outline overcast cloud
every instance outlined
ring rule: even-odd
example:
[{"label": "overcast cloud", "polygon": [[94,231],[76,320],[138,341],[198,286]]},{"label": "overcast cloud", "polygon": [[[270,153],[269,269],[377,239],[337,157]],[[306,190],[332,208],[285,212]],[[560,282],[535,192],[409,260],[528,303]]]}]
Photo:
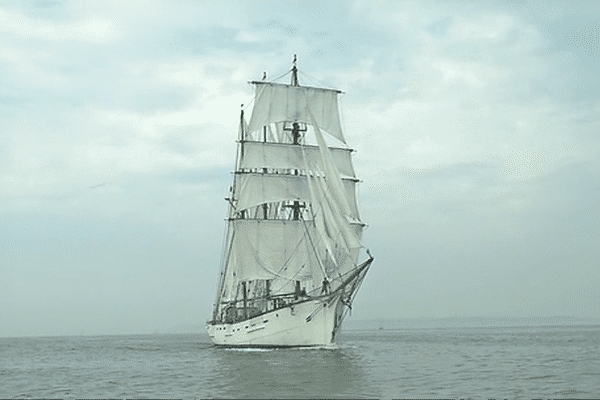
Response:
[{"label": "overcast cloud", "polygon": [[28,1],[0,3],[0,335],[139,333],[201,323],[210,317],[219,267],[228,189],[233,168],[240,104],[249,104],[253,96],[248,80],[260,79],[264,70],[273,78],[289,70],[293,54],[299,54],[300,83],[342,88],[342,119],[348,143],[354,148],[363,221],[370,224],[363,240],[377,258],[357,297],[352,318],[389,317],[505,316],[516,317],[567,315],[600,319],[600,4],[596,2],[459,2],[287,1],[283,2],[105,1]]}]

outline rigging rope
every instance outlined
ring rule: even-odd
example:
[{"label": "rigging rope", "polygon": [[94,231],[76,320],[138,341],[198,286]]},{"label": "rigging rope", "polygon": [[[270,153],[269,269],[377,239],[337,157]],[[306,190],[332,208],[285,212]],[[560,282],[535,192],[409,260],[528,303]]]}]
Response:
[{"label": "rigging rope", "polygon": [[267,82],[274,82],[279,79],[283,77],[292,72],[292,69],[290,69],[288,70],[282,74],[273,79]]},{"label": "rigging rope", "polygon": [[320,87],[327,87],[327,85],[324,85],[324,84],[313,77],[299,70],[297,71],[304,77],[311,81],[315,84]]}]

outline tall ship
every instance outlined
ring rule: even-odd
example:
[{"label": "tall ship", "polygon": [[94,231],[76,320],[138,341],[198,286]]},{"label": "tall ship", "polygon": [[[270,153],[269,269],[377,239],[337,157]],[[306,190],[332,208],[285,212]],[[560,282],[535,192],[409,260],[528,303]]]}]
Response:
[{"label": "tall ship", "polygon": [[294,57],[290,84],[253,80],[255,94],[251,117],[247,123],[242,107],[233,182],[228,197],[227,225],[216,297],[212,317],[207,323],[207,331],[215,344],[230,347],[279,347],[332,346],[373,259],[368,249],[361,242],[365,224],[361,221],[357,204],[356,187],[358,181],[352,163],[352,150],[347,144],[342,132],[338,107],[339,90],[299,85],[296,57]]}]

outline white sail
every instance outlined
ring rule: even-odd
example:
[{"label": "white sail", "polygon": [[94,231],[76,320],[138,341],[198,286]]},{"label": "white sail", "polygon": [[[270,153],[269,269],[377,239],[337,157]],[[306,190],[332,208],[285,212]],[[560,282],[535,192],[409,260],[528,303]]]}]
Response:
[{"label": "white sail", "polygon": [[[237,201],[235,210],[240,211],[255,207],[261,204],[295,200],[310,202],[310,194],[308,189],[306,176],[269,173],[271,174],[251,173],[236,173]],[[359,220],[359,215],[356,198],[356,181],[352,179],[342,179],[343,195],[349,207],[351,219],[355,220]]]},{"label": "white sail", "polygon": [[256,91],[254,108],[248,127],[248,132],[253,132],[272,123],[287,121],[303,122],[311,125],[311,113],[319,127],[340,141],[345,143],[339,118],[338,105],[338,95],[339,91],[335,90],[261,82],[254,82]]},{"label": "white sail", "polygon": [[322,281],[322,276],[317,258],[317,249],[313,247],[309,235],[315,236],[314,226],[304,221],[284,221],[252,219],[239,219],[234,221],[235,236],[233,240],[233,245],[228,267],[232,278],[235,276],[235,281],[250,281],[261,279],[292,281],[297,280],[305,281],[314,279],[318,282]]},{"label": "white sail", "polygon": [[[312,183],[311,188],[312,203],[314,210],[315,223],[321,239],[326,243],[329,250],[336,260],[335,254],[340,250],[349,255],[355,254],[355,251],[361,247],[360,235],[357,235],[357,228],[352,227],[355,225],[363,226],[360,224],[351,224],[348,220],[341,212],[331,194],[327,189],[325,180],[321,178],[311,178]],[[341,269],[347,269],[340,266]],[[356,261],[354,256],[354,263]]]},{"label": "white sail", "polygon": [[[322,165],[319,147],[307,145],[299,146],[286,143],[259,142],[253,141],[247,141],[243,143],[243,153],[240,162],[240,168],[245,169],[267,168],[280,169],[293,169],[304,170],[307,166],[318,166]],[[330,148],[331,155],[338,171],[344,177],[355,178],[355,174],[351,159],[352,149],[334,148]],[[302,157],[304,153],[306,160]]]},{"label": "white sail", "polygon": [[[348,253],[339,246],[333,245],[327,250],[320,239],[317,243],[315,239],[320,237],[316,231],[315,224],[299,221],[288,221],[284,223],[274,220],[241,219],[232,221],[235,232],[228,261],[226,282],[228,287],[222,294],[222,300],[229,301],[235,298],[238,283],[244,281],[264,280],[281,281],[273,286],[275,292],[294,280],[311,281],[316,288],[324,276],[333,277],[337,274],[344,274],[355,267],[358,248]],[[362,225],[355,224],[351,227],[359,238]],[[324,274],[322,270],[323,267],[328,271]],[[319,260],[324,263],[322,267]]]}]

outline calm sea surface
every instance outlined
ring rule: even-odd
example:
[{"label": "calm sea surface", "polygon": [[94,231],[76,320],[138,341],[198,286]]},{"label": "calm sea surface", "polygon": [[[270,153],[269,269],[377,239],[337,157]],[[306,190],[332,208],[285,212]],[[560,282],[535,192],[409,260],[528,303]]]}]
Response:
[{"label": "calm sea surface", "polygon": [[277,349],[273,350],[233,350],[214,347],[205,334],[47,337],[35,338],[0,338],[0,398],[224,398],[480,398],[491,399],[526,398],[600,398],[600,326],[574,327],[465,328],[344,331],[339,337],[338,350]]}]

